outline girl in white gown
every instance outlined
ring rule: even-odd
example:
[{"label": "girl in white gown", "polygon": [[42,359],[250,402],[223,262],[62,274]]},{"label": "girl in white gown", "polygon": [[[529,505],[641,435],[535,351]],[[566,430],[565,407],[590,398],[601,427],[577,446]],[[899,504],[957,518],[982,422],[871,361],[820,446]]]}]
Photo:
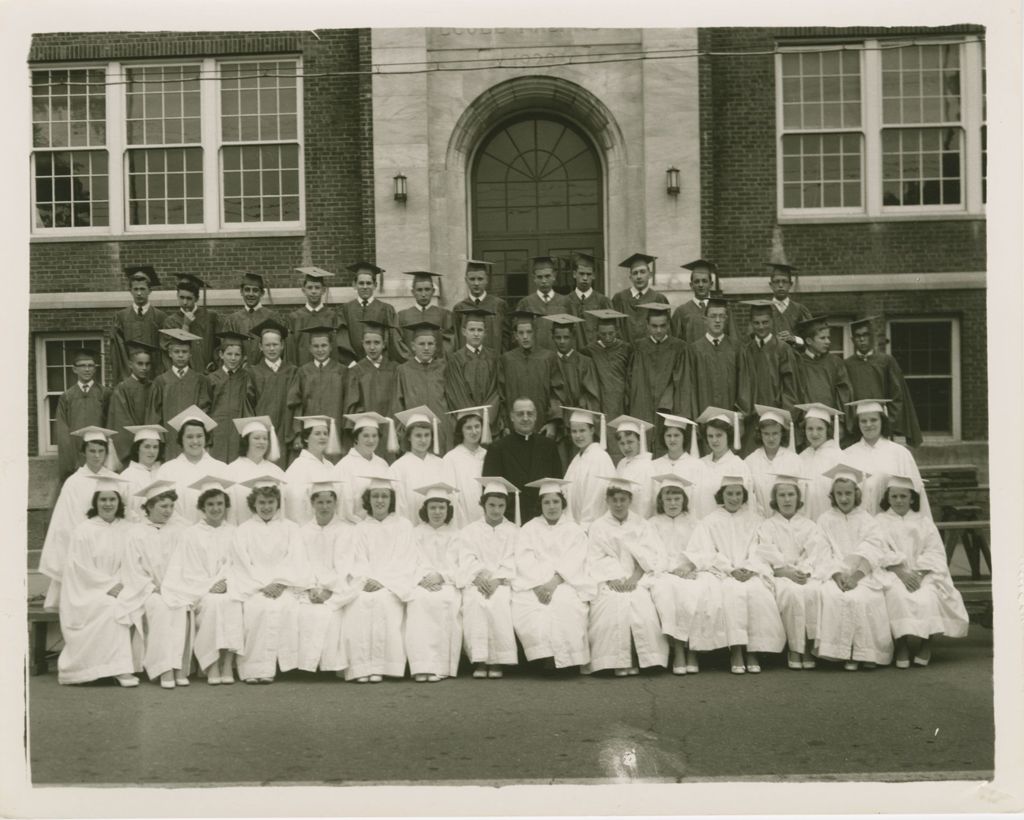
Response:
[{"label": "girl in white gown", "polygon": [[229,517],[230,522],[235,525],[241,524],[253,515],[247,504],[249,489],[243,482],[263,476],[271,476],[282,482],[286,480],[285,473],[277,464],[281,456],[279,443],[271,418],[267,416],[234,419],[233,423],[240,438],[238,457],[228,465],[223,477],[231,483],[228,491],[231,499]]},{"label": "girl in white gown", "polygon": [[[569,414],[566,423],[576,454],[572,459],[565,473],[568,508],[573,520],[585,530],[605,512],[605,495],[608,477],[615,475],[615,466],[606,451],[606,436],[604,428],[604,414],[579,408],[562,407]],[[601,434],[596,436],[596,427],[599,423]]]},{"label": "girl in white gown", "polygon": [[[795,449],[795,436],[792,426],[792,416],[787,410],[761,405],[754,405],[759,418],[754,438],[761,444],[744,459],[751,473],[757,512],[767,519],[772,513],[770,502],[776,474],[801,475],[801,465]],[[783,438],[789,438],[784,444]]]},{"label": "girl in white gown", "polygon": [[516,665],[517,657],[511,607],[511,583],[515,574],[514,551],[518,534],[519,507],[516,495],[516,525],[505,518],[505,511],[511,495],[519,493],[513,485],[499,477],[481,477],[482,492],[480,502],[484,512],[483,518],[466,526],[458,535],[458,569],[456,583],[462,591],[463,639],[465,651],[474,668],[473,678],[502,678],[502,665]]},{"label": "girl in white gown", "polygon": [[334,467],[328,457],[336,445],[337,436],[333,419],[327,415],[296,416],[294,420],[302,424],[299,434],[303,448],[285,472],[284,499],[283,513],[286,518],[301,526],[314,518],[309,501],[309,486]]},{"label": "girl in white gown", "polygon": [[193,654],[209,685],[233,685],[236,654],[243,649],[243,617],[242,604],[228,593],[229,558],[236,527],[227,520],[231,502],[228,490],[231,483],[220,477],[208,476],[191,486],[200,493],[198,503],[202,517],[200,521],[184,529],[181,534],[180,545],[171,557],[161,592],[171,605],[189,606],[192,610],[195,622],[193,642]]},{"label": "girl in white gown", "polygon": [[701,467],[691,499],[693,503],[693,513],[698,520],[716,511],[719,507],[715,500],[724,475],[741,477],[748,494],[752,496],[754,491],[749,467],[732,449],[738,449],[740,443],[739,414],[716,407],[708,407],[696,421],[704,425],[704,435],[710,452],[700,459]]},{"label": "girl in white gown", "polygon": [[697,557],[698,569],[711,569],[720,577],[727,638],[731,656],[731,671],[735,674],[761,672],[760,653],[781,652],[785,645],[786,635],[771,587],[771,568],[757,555],[756,534],[762,520],[750,503],[750,496],[744,477],[725,475],[720,481],[720,488],[716,495],[717,509],[698,523],[691,541],[691,552]]},{"label": "girl in white gown", "polygon": [[142,508],[142,498],[136,494],[157,479],[164,456],[163,436],[167,431],[163,426],[154,424],[125,426],[124,430],[133,434],[133,441],[129,450],[128,463],[121,472],[121,477],[128,482],[129,502],[125,518],[134,524],[146,520]]},{"label": "girl in white gown", "polygon": [[397,453],[398,447],[394,421],[374,412],[345,415],[345,419],[352,423],[353,445],[334,467],[334,477],[340,484],[339,515],[355,524],[368,515],[363,508],[362,496],[369,483],[367,476],[388,477],[391,471],[386,460],[376,453],[380,446],[380,437],[386,433],[387,441],[385,452]]},{"label": "girl in white gown", "polygon": [[123,496],[125,485],[116,474],[89,479],[92,488],[91,501],[86,504],[84,518],[71,535],[62,576],[59,607],[64,646],[58,660],[58,680],[60,684],[77,684],[114,676],[122,687],[138,687],[133,657],[131,633],[134,613],[143,606],[143,591],[125,589],[122,572],[127,556],[128,533],[133,526],[125,522]]},{"label": "girl in white gown", "polygon": [[443,462],[436,453],[439,418],[427,407],[421,406],[395,414],[403,428],[407,452],[395,461],[391,469],[391,476],[396,479],[397,514],[405,518],[414,526],[420,521],[419,512],[424,500],[415,488],[428,486],[442,479],[446,474]]},{"label": "girl in white gown", "polygon": [[832,481],[824,474],[841,461],[842,455],[838,442],[840,433],[839,416],[843,415],[840,411],[819,403],[794,405],[803,412],[802,427],[807,444],[799,454],[800,468],[796,473],[807,478],[804,513],[810,520],[815,521],[832,507],[830,496]]},{"label": "girl in white gown", "polygon": [[608,426],[615,431],[615,438],[622,456],[615,468],[615,475],[632,481],[636,484],[631,508],[633,512],[644,518],[650,518],[654,513],[654,483],[652,479],[656,471],[651,453],[647,451],[647,435],[655,428],[653,424],[624,414],[609,422]]},{"label": "girl in white gown", "polygon": [[[667,453],[652,461],[652,471],[659,475],[675,474],[696,483],[701,469],[699,450],[700,429],[697,423],[685,417],[659,412],[664,424],[663,441]],[[690,433],[689,450],[685,449],[687,429]],[[691,503],[689,514],[694,514]],[[652,494],[656,493],[656,488],[652,488]]]},{"label": "girl in white gown", "polygon": [[590,659],[587,629],[588,602],[596,592],[586,570],[588,547],[585,530],[573,522],[566,509],[565,499],[561,492],[545,490],[541,482],[539,498],[541,515],[530,520],[519,532],[515,550],[515,576],[512,583],[512,615],[514,627],[528,661],[544,661],[545,670],[586,665]]},{"label": "girl in white gown", "polygon": [[177,499],[175,506],[175,514],[183,524],[196,523],[200,517],[198,506],[198,491],[192,488],[193,484],[208,475],[224,476],[227,471],[227,465],[209,455],[206,449],[211,441],[210,433],[218,424],[197,406],[193,405],[169,420],[168,424],[176,433],[181,452],[178,456],[164,464],[160,471],[160,479],[174,482]]},{"label": "girl in white gown", "polygon": [[462,645],[461,596],[455,583],[458,567],[457,529],[453,526],[455,486],[441,482],[417,490],[425,499],[419,513],[420,523],[412,530],[416,554],[415,584],[407,604],[404,636],[410,671],[416,682],[434,682],[457,675]]},{"label": "girl in white gown", "polygon": [[919,511],[920,500],[911,477],[895,475],[888,478],[877,521],[889,547],[900,559],[887,567],[886,607],[895,642],[895,661],[898,668],[909,668],[911,656],[915,665],[927,666],[931,658],[930,637],[941,634],[955,638],[966,637],[970,621],[961,596],[953,585],[941,536],[931,519]]},{"label": "girl in white gown", "polygon": [[478,502],[479,484],[477,480],[481,476],[486,449],[491,440],[489,426],[484,426],[484,407],[475,407],[451,411],[456,417],[454,440],[458,443],[442,457],[445,467],[445,481],[459,490],[453,500],[455,509],[453,523],[454,528],[458,530],[482,517],[483,512]]},{"label": "girl in white gown", "polygon": [[163,588],[169,564],[179,547],[184,529],[180,521],[172,519],[177,498],[174,482],[159,480],[140,490],[146,520],[135,525],[129,537],[128,558],[124,570],[126,587],[145,590],[144,609],[137,614],[136,626],[144,635],[144,668],[151,681],[159,679],[162,688],[167,689],[188,685],[192,653],[188,638],[188,604],[172,593],[165,594]]},{"label": "girl in white gown", "polygon": [[[616,677],[639,674],[639,667],[666,666],[668,662],[668,641],[663,635],[650,589],[661,562],[661,550],[658,537],[649,521],[629,510],[633,489],[632,482],[616,477],[608,477],[606,512],[592,524],[588,533],[588,572],[598,589],[591,605],[588,632],[591,660],[585,669],[587,673],[612,668]],[[634,648],[637,663],[633,662]]]}]

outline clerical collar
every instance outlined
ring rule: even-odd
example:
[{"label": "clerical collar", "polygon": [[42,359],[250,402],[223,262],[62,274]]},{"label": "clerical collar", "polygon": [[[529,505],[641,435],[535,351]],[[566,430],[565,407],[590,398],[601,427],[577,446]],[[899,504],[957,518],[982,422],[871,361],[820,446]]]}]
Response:
[{"label": "clerical collar", "polygon": [[574,290],[576,294],[580,300],[580,301],[584,301],[588,298],[593,294],[593,288],[586,291],[581,291],[578,287]]},{"label": "clerical collar", "polygon": [[773,297],[772,302],[775,307],[781,311],[787,309],[790,303],[790,298],[787,296],[785,299],[781,300]]},{"label": "clerical collar", "polygon": [[651,287],[649,287],[643,291],[638,291],[635,287],[631,287],[630,290],[633,299],[638,299],[645,296],[649,293]]},{"label": "clerical collar", "polygon": [[320,302],[315,308],[308,303],[307,302],[304,306],[308,312],[315,314],[321,311],[324,307],[324,303]]},{"label": "clerical collar", "polygon": [[522,433],[518,431],[514,431],[516,435],[517,435],[526,441],[529,441],[534,434],[535,433]]},{"label": "clerical collar", "polygon": [[279,370],[282,363],[282,359],[278,359],[274,361],[271,361],[265,358],[264,357],[264,362],[269,369],[276,373]]}]

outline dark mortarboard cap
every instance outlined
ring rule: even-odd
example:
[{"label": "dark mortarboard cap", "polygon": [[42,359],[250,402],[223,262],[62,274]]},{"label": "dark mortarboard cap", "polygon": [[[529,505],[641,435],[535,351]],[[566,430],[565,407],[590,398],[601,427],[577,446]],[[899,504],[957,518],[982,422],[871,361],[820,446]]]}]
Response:
[{"label": "dark mortarboard cap", "polygon": [[[80,348],[73,353],[72,359],[72,363],[75,364],[84,359],[90,359],[99,362],[99,352],[85,348]],[[148,344],[144,346],[148,349],[156,350],[152,348]]]},{"label": "dark mortarboard cap", "polygon": [[130,282],[141,276],[146,278],[151,287],[156,287],[160,285],[160,281],[156,273],[155,268],[151,265],[128,265],[124,267],[124,273]]},{"label": "dark mortarboard cap", "polygon": [[314,266],[296,267],[295,271],[303,275],[305,279],[313,279],[323,283],[325,278],[329,278],[334,276],[334,274],[318,267]]},{"label": "dark mortarboard cap", "polygon": [[575,324],[580,324],[584,322],[584,320],[571,314],[559,313],[554,314],[547,314],[541,317],[559,326],[571,326]]},{"label": "dark mortarboard cap", "polygon": [[494,263],[489,261],[473,259],[467,259],[466,266],[467,272],[471,270],[480,270],[489,273]]},{"label": "dark mortarboard cap", "polygon": [[534,320],[543,315],[531,310],[523,308],[517,308],[511,312],[512,319],[523,320]]},{"label": "dark mortarboard cap", "polygon": [[433,334],[441,330],[440,326],[433,322],[422,320],[403,325],[403,329],[412,331],[414,337],[425,333]]},{"label": "dark mortarboard cap", "polygon": [[806,319],[800,322],[795,325],[795,329],[800,336],[805,336],[818,330],[822,327],[828,327],[828,316],[817,316]]},{"label": "dark mortarboard cap", "polygon": [[369,330],[380,333],[383,336],[387,334],[387,331],[393,328],[393,326],[387,323],[376,320],[368,319],[362,321],[363,327],[363,331]]},{"label": "dark mortarboard cap", "polygon": [[672,310],[671,305],[660,302],[654,302],[652,303],[646,303],[635,306],[638,308],[647,311],[647,316],[652,315],[667,314]]},{"label": "dark mortarboard cap", "polygon": [[771,269],[770,273],[780,272],[788,274],[791,274],[797,271],[797,268],[783,261],[770,261],[765,264]]},{"label": "dark mortarboard cap", "polygon": [[194,296],[198,296],[200,290],[207,287],[207,283],[198,276],[190,273],[184,273],[177,277],[176,286],[178,290],[185,290],[191,292]]},{"label": "dark mortarboard cap", "polygon": [[264,290],[266,289],[265,283],[262,275],[254,272],[244,272],[242,275],[242,285],[249,284],[255,284],[259,287]]},{"label": "dark mortarboard cap", "polygon": [[272,318],[267,318],[251,329],[252,335],[260,339],[263,333],[267,331],[277,332],[283,341],[289,334],[289,329],[278,321]]},{"label": "dark mortarboard cap", "polygon": [[581,252],[576,252],[572,254],[571,260],[574,266],[577,266],[582,263],[591,267],[592,268],[596,268],[596,261],[593,255]]},{"label": "dark mortarboard cap", "polygon": [[333,335],[335,332],[335,328],[325,325],[317,325],[315,326],[303,328],[300,332],[312,335],[321,334]]},{"label": "dark mortarboard cap", "polygon": [[[127,340],[126,344],[129,354],[140,351],[144,351],[152,354],[158,352],[159,348],[144,341],[132,339],[134,340]],[[93,355],[91,351],[85,350],[84,352],[90,355]],[[77,357],[78,353],[75,354]]]},{"label": "dark mortarboard cap", "polygon": [[615,310],[609,309],[596,309],[592,310],[585,310],[586,313],[595,317],[600,321],[616,321],[628,318],[627,315]]},{"label": "dark mortarboard cap", "polygon": [[223,344],[234,343],[242,343],[252,338],[250,334],[232,330],[227,330],[216,333],[215,336],[219,343]]},{"label": "dark mortarboard cap", "polygon": [[548,268],[556,269],[558,265],[557,260],[553,257],[549,255],[541,255],[539,256],[534,256],[530,258],[532,271],[533,270]]},{"label": "dark mortarboard cap", "polygon": [[637,252],[632,254],[621,262],[619,263],[619,267],[630,269],[640,262],[644,262],[651,266],[655,261],[657,257],[642,253]]},{"label": "dark mortarboard cap", "polygon": [[717,273],[717,266],[711,261],[703,259],[697,259],[682,265],[680,267],[693,271],[700,269],[706,269],[714,273]]},{"label": "dark mortarboard cap", "polygon": [[490,316],[497,315],[494,310],[478,305],[469,304],[460,306],[455,308],[455,312],[462,316],[463,320],[473,318],[477,318],[481,319]]},{"label": "dark mortarboard cap", "polygon": [[427,279],[433,282],[433,277],[441,277],[443,274],[422,270],[415,270],[411,271],[401,271],[402,274],[413,277],[414,282],[423,279]]},{"label": "dark mortarboard cap", "polygon": [[733,301],[721,295],[712,295],[707,300],[706,308],[717,307],[722,307],[727,308],[731,307],[732,301]]},{"label": "dark mortarboard cap", "polygon": [[851,321],[849,325],[851,330],[859,326],[864,325],[870,327],[872,322],[881,318],[881,315],[873,315]]},{"label": "dark mortarboard cap", "polygon": [[742,303],[750,306],[751,314],[758,313],[769,313],[774,310],[773,304],[770,300],[758,299],[753,300],[742,300]]},{"label": "dark mortarboard cap", "polygon": [[385,271],[372,262],[365,260],[359,260],[347,266],[347,270],[354,274],[356,274],[362,271],[368,271],[376,275],[384,273]]}]

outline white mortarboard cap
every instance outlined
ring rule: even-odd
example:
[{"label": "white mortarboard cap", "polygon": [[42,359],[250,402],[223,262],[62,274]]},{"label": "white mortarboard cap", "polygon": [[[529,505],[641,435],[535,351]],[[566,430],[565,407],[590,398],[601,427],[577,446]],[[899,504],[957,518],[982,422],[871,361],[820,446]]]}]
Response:
[{"label": "white mortarboard cap", "polygon": [[688,479],[675,473],[667,473],[654,476],[651,479],[659,483],[659,490],[670,487],[677,488],[684,491],[689,487],[693,486],[694,483]]},{"label": "white mortarboard cap", "polygon": [[765,421],[773,421],[790,431],[788,446],[789,450],[796,453],[796,438],[792,431],[792,414],[787,410],[770,406],[755,404],[755,409],[759,417],[759,423]]},{"label": "white mortarboard cap", "polygon": [[481,406],[462,408],[456,410],[448,411],[448,414],[455,415],[456,419],[460,420],[468,416],[480,416],[482,421],[482,429],[481,444],[486,445],[492,443],[492,438],[490,430],[490,408],[487,404]]},{"label": "white mortarboard cap", "polygon": [[838,463],[828,470],[821,474],[832,480],[833,484],[836,480],[843,479],[859,484],[871,474],[867,473],[849,465],[842,463]]},{"label": "white mortarboard cap", "polygon": [[180,431],[186,422],[193,421],[200,422],[208,433],[217,427],[217,423],[207,414],[196,405],[192,405],[179,413],[166,423],[176,431]]},{"label": "white mortarboard cap", "polygon": [[705,424],[713,420],[723,421],[731,426],[733,431],[733,442],[732,447],[736,450],[740,449],[740,418],[737,412],[724,409],[719,407],[709,406],[700,414],[697,420],[698,423]]},{"label": "white mortarboard cap", "polygon": [[388,425],[386,446],[387,452],[397,453],[399,449],[394,420],[374,412],[361,412],[363,413],[345,414],[344,418],[353,423],[353,432],[366,427],[371,427],[378,430],[383,423]]},{"label": "white mortarboard cap", "polygon": [[113,436],[117,434],[116,430],[95,426],[87,426],[71,432],[71,435],[82,438],[86,442],[98,441],[106,443]]},{"label": "white mortarboard cap", "polygon": [[538,491],[538,495],[542,495],[563,492],[565,487],[573,482],[559,478],[547,477],[525,484],[526,487],[536,488]]},{"label": "white mortarboard cap", "polygon": [[638,482],[619,476],[598,476],[599,479],[607,482],[606,491],[620,491],[635,494],[640,485]]},{"label": "white mortarboard cap", "polygon": [[284,483],[281,479],[275,477],[270,475],[263,475],[241,482],[242,485],[253,489],[268,487],[276,487]]},{"label": "white mortarboard cap", "polygon": [[[697,428],[697,422],[682,416],[660,412],[657,413],[664,421],[665,428],[671,427],[685,431],[687,427]],[[691,433],[689,453],[693,458],[699,458],[699,437],[695,428]]]},{"label": "white mortarboard cap", "polygon": [[155,440],[160,442],[163,438],[163,434],[167,432],[163,426],[156,424],[145,424],[143,425],[126,425],[123,429],[127,432],[133,434],[133,441]]},{"label": "white mortarboard cap", "polygon": [[176,482],[165,480],[156,480],[147,485],[133,495],[136,497],[142,498],[148,501],[166,492],[175,490],[176,486]]},{"label": "white mortarboard cap", "polygon": [[268,434],[270,445],[267,457],[270,461],[276,462],[280,457],[280,447],[272,419],[268,416],[251,417],[232,419],[235,427],[240,437],[244,437],[254,432],[262,431]]},{"label": "white mortarboard cap", "polygon": [[733,475],[723,475],[720,481],[719,487],[733,486],[738,485],[745,486],[745,480],[743,476]]},{"label": "white mortarboard cap", "polygon": [[912,478],[900,475],[891,475],[887,478],[886,485],[886,489],[892,488],[912,490],[917,490],[917,489]]},{"label": "white mortarboard cap", "polygon": [[840,432],[839,425],[835,419],[845,414],[822,403],[815,402],[807,404],[797,404],[793,406],[805,412],[804,419],[816,419],[833,424],[833,439],[838,445],[840,438]]},{"label": "white mortarboard cap", "polygon": [[310,482],[307,487],[306,492],[310,499],[319,492],[333,492],[336,497],[340,495],[339,490],[339,482],[330,471],[326,470],[322,474],[315,476]]},{"label": "white mortarboard cap", "polygon": [[435,500],[443,500],[451,502],[453,495],[458,492],[457,488],[444,482],[437,482],[424,487],[416,488],[415,491],[424,497],[424,501]]},{"label": "white mortarboard cap", "polygon": [[803,482],[808,480],[804,477],[790,474],[776,473],[769,473],[769,475],[773,477],[773,485],[784,484],[794,484],[799,486]]},{"label": "white mortarboard cap", "polygon": [[315,266],[294,268],[296,272],[301,273],[305,277],[322,280],[325,278],[329,278],[334,276],[334,274]]},{"label": "white mortarboard cap", "polygon": [[203,337],[180,328],[165,328],[158,331],[176,342],[190,343],[196,341],[200,341]]},{"label": "white mortarboard cap", "polygon": [[303,423],[303,429],[307,429],[319,426],[325,426],[328,430],[328,444],[325,452],[329,455],[339,455],[341,452],[340,440],[338,436],[336,423],[333,417],[326,415],[294,416],[294,418]]},{"label": "white mortarboard cap", "polygon": [[647,432],[655,427],[653,424],[641,419],[627,415],[621,415],[607,423],[616,433],[621,432],[631,432],[637,434],[640,440],[640,447],[642,453],[647,450]]},{"label": "white mortarboard cap", "polygon": [[435,455],[439,455],[439,420],[436,414],[426,405],[422,405],[395,413],[395,418],[407,429],[414,424],[426,424],[430,426],[432,433],[432,449]]},{"label": "white mortarboard cap", "polygon": [[605,450],[607,446],[606,417],[605,414],[599,411],[593,411],[582,408],[563,405],[562,408],[563,413],[569,413],[565,424],[588,424],[599,427],[599,434],[598,438],[600,447]]},{"label": "white mortarboard cap", "polygon": [[97,474],[89,474],[87,477],[95,481],[94,492],[107,492],[111,491],[116,492],[123,497],[127,489],[128,481],[115,473],[102,472]]},{"label": "white mortarboard cap", "polygon": [[235,484],[236,482],[213,475],[207,475],[187,486],[189,488],[197,491],[201,494],[210,490],[217,490],[224,491],[229,487]]},{"label": "white mortarboard cap", "polygon": [[887,415],[886,404],[892,400],[886,399],[862,399],[855,401],[846,403],[846,406],[854,408],[854,414],[859,415],[865,413],[878,413],[882,415]]},{"label": "white mortarboard cap", "polygon": [[366,490],[376,490],[385,489],[394,491],[394,485],[399,481],[391,476],[377,475],[364,475],[359,477],[367,481]]},{"label": "white mortarboard cap", "polygon": [[481,484],[481,496],[492,493],[505,495],[506,497],[510,494],[514,496],[514,520],[517,527],[521,526],[521,518],[520,495],[518,488],[513,484],[502,477],[487,476],[474,479]]}]

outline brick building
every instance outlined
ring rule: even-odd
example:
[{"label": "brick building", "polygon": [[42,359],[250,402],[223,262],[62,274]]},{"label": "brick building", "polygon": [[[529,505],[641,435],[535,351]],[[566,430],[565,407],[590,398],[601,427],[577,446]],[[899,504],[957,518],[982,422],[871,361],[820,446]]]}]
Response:
[{"label": "brick building", "polygon": [[[690,297],[683,263],[700,255],[717,261],[727,295],[767,295],[765,263],[771,253],[783,254],[802,271],[795,298],[836,318],[836,349],[849,348],[842,321],[869,313],[882,315],[891,350],[906,367],[934,460],[947,460],[987,437],[985,317],[985,123],[982,31],[975,26],[934,29],[395,29],[276,32],[48,34],[35,36],[29,56],[33,101],[29,442],[37,472],[52,452],[49,427],[57,397],[71,376],[64,355],[82,343],[101,344],[113,311],[127,303],[122,266],[152,263],[168,283],[181,272],[197,273],[210,284],[209,304],[216,309],[237,305],[238,272],[253,269],[268,278],[274,305],[301,301],[292,267],[312,263],[333,271],[364,255],[392,270],[422,268],[447,273],[441,301],[460,299],[462,262],[468,256],[495,261],[494,291],[513,296],[526,292],[526,260],[532,254],[587,250],[599,259],[607,293],[628,284],[616,261],[639,249],[659,256],[656,284],[675,304]],[[385,295],[406,298],[405,285],[385,276]],[[667,191],[668,169],[681,169],[679,190]],[[160,290],[153,303],[173,305],[173,291]],[[350,298],[342,276],[331,301]],[[398,177],[409,193],[403,202],[394,195]],[[968,457],[985,460],[983,443]]]}]

